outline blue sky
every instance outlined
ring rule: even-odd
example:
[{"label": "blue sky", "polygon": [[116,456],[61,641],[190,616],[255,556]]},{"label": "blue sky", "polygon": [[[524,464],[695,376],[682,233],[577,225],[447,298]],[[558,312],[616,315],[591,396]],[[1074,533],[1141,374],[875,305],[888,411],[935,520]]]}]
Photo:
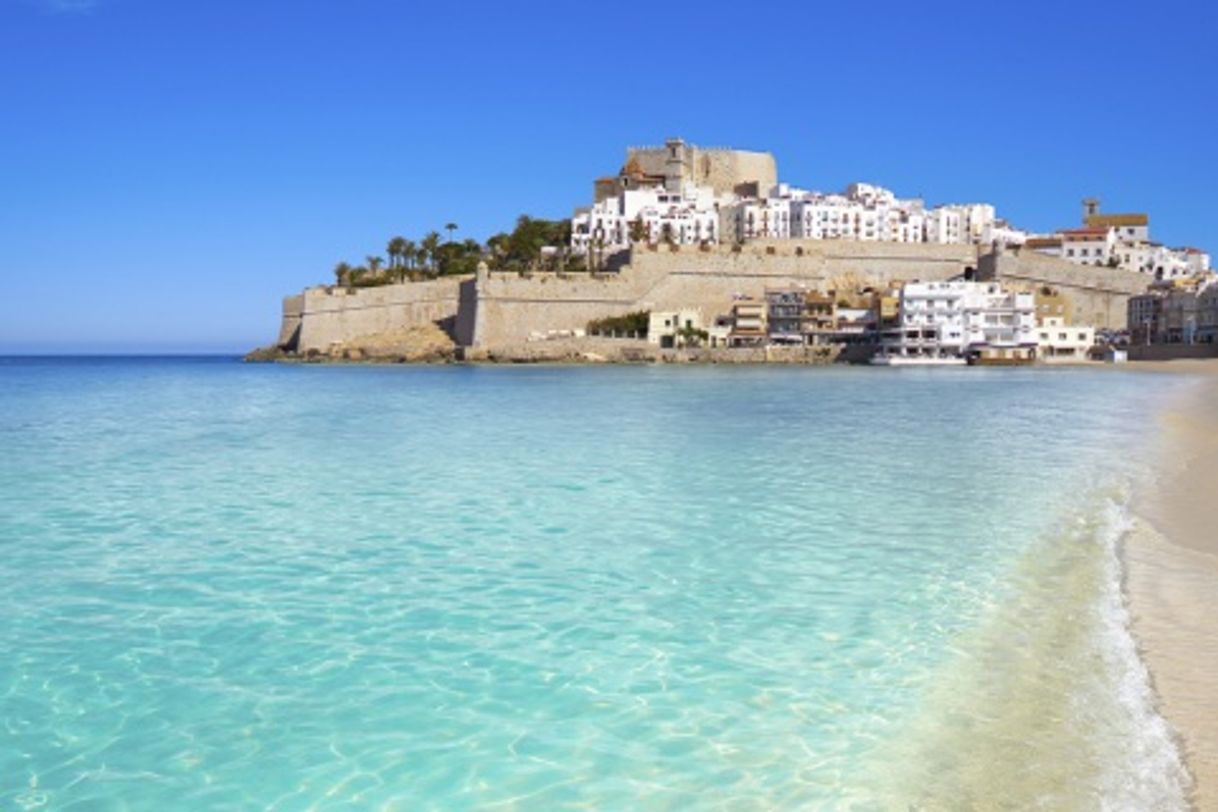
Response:
[{"label": "blue sky", "polygon": [[1108,210],[1147,210],[1156,239],[1218,250],[1211,194],[1218,186],[1216,7],[1211,3],[690,3],[642,4],[323,2],[272,0],[0,0],[0,352],[240,351],[274,338],[281,295],[329,279],[333,263],[381,253],[393,233],[413,237],[452,221],[478,240],[509,227],[519,213],[560,218],[589,199],[592,177],[618,169],[625,147],[680,135],[695,143],[773,150],[784,181],[828,191],[862,179],[935,202],[989,201],[1017,225],[1043,230],[1075,223],[1082,196],[1098,195]]}]

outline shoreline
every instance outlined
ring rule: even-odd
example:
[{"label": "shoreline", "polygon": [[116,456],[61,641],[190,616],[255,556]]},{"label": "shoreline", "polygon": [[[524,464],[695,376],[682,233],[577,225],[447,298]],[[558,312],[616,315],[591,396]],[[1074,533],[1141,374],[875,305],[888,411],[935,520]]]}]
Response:
[{"label": "shoreline", "polygon": [[1130,627],[1150,676],[1160,712],[1172,727],[1193,783],[1191,801],[1198,810],[1218,809],[1218,694],[1213,687],[1218,664],[1218,564],[1218,502],[1218,401],[1218,362],[1186,361],[1129,365],[1130,370],[1177,373],[1196,377],[1193,387],[1159,413],[1159,442],[1153,452],[1154,483],[1133,501],[1134,525],[1122,547],[1125,595],[1130,613]]}]

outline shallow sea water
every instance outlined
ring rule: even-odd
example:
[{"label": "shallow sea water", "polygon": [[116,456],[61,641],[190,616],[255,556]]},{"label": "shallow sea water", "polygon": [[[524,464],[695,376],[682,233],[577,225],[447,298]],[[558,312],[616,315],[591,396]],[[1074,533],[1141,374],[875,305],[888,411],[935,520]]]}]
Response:
[{"label": "shallow sea water", "polygon": [[1182,808],[1186,780],[1125,626],[1118,557],[1128,491],[1143,481],[1151,416],[1184,382],[1107,370],[912,370],[772,368],[358,367],[245,366],[228,360],[22,360],[0,363],[0,809],[367,809]]}]

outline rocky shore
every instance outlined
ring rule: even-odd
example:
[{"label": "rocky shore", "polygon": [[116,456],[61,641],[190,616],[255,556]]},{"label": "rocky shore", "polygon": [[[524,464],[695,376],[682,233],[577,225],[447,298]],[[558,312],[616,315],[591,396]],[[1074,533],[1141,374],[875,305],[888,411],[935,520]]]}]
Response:
[{"label": "rocky shore", "polygon": [[414,327],[392,333],[363,337],[331,348],[326,352],[295,353],[275,347],[258,349],[244,357],[249,362],[353,363],[488,363],[517,364],[540,363],[597,364],[789,364],[818,365],[865,360],[871,351],[849,353],[838,347],[764,347],[712,348],[698,347],[674,349],[660,347],[642,340],[591,338],[568,338],[529,342],[489,349],[458,347],[439,328]]}]

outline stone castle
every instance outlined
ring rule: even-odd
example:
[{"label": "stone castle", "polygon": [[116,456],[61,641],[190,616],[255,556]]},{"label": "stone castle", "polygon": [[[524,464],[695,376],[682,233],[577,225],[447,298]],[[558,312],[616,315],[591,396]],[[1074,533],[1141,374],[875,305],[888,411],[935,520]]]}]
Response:
[{"label": "stone castle", "polygon": [[669,139],[664,146],[628,148],[626,161],[617,177],[602,178],[596,182],[595,199],[599,200],[622,189],[657,184],[675,192],[685,185],[710,187],[717,194],[759,195],[778,183],[776,160],[772,154],[723,148],[707,148],[690,145],[679,139]]},{"label": "stone castle", "polygon": [[[961,276],[999,281],[1016,290],[1052,289],[1067,298],[1076,322],[1111,329],[1125,329],[1127,300],[1147,289],[1147,276],[1124,268],[1083,264],[1043,253],[1033,245],[1004,244],[998,240],[891,241],[880,239],[805,238],[791,234],[778,239],[766,235],[735,242],[705,240],[698,243],[642,241],[628,246],[613,258],[612,271],[589,273],[537,272],[526,274],[481,270],[474,276],[366,288],[316,287],[285,299],[278,348],[289,352],[331,354],[387,334],[438,325],[468,357],[502,354],[545,337],[580,333],[591,321],[642,311],[672,311],[696,307],[711,320],[742,297],[763,298],[767,289],[797,287],[822,291],[835,290],[846,277],[876,287],[904,281],[939,281]],[[771,153],[696,147],[674,137],[661,146],[629,148],[619,173],[594,181],[597,201],[644,189],[660,195],[698,186],[730,200],[767,194],[778,185],[776,160]]]}]

